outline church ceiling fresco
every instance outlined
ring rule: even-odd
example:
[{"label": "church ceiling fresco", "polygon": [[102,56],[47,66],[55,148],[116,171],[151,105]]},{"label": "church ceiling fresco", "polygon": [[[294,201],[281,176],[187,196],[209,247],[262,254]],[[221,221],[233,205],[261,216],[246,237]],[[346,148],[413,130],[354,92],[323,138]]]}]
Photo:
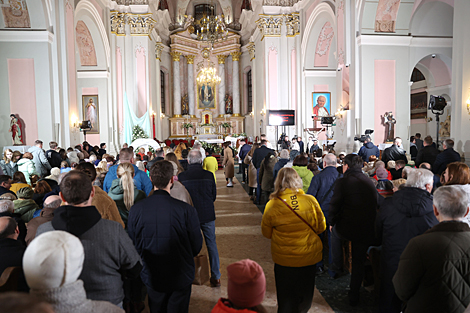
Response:
[{"label": "church ceiling fresco", "polygon": [[3,17],[6,28],[31,28],[30,18],[26,2],[25,0],[0,0],[0,5],[2,9]]}]

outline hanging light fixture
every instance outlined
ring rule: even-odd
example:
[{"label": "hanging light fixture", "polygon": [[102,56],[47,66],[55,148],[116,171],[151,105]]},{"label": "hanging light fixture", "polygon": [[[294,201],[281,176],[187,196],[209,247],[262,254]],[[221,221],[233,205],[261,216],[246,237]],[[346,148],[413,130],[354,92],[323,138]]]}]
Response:
[{"label": "hanging light fixture", "polygon": [[227,28],[224,21],[225,18],[223,14],[221,15],[216,15],[212,14],[208,15],[204,13],[203,17],[194,23],[198,26],[196,34],[197,36],[197,40],[205,41],[209,42],[213,49],[214,44],[220,40],[226,40],[228,33]]},{"label": "hanging light fixture", "polygon": [[221,78],[218,76],[215,68],[211,66],[209,66],[201,69],[201,71],[197,78],[197,80],[198,84],[205,85],[217,85],[221,82]]}]

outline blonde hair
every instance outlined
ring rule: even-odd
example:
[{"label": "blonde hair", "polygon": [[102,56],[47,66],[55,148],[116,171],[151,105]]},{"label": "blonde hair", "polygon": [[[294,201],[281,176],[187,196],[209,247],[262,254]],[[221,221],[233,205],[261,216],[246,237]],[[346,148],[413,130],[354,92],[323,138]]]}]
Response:
[{"label": "blonde hair", "polygon": [[120,185],[123,190],[124,195],[123,196],[125,205],[127,210],[131,210],[130,209],[134,203],[134,183],[133,179],[134,175],[134,168],[132,164],[128,163],[123,163],[118,166],[117,171],[117,177],[120,178]]},{"label": "blonde hair", "polygon": [[105,160],[103,160],[99,162],[97,166],[97,170],[100,169],[102,173],[106,173],[108,170],[107,161]]},{"label": "blonde hair", "polygon": [[[14,160],[13,159],[13,154],[14,152],[10,149],[5,149],[4,154],[3,160],[4,160],[7,165],[10,161]],[[9,160],[6,155],[8,152],[12,153],[12,158]]]},{"label": "blonde hair", "polygon": [[286,189],[290,189],[294,191],[298,189],[302,189],[303,185],[302,181],[300,177],[296,171],[292,168],[288,167],[289,168],[283,168],[279,171],[274,184],[274,192],[270,195],[270,199],[274,199],[278,197],[280,193],[286,190]]}]

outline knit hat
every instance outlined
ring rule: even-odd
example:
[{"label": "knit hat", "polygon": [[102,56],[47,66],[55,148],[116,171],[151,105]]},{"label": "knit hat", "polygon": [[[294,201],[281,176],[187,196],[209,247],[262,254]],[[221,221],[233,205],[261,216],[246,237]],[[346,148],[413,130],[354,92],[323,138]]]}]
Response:
[{"label": "knit hat", "polygon": [[32,199],[34,193],[32,189],[29,187],[23,187],[17,191],[17,196],[18,198],[27,199]]},{"label": "knit hat", "polygon": [[234,263],[227,266],[228,286],[227,284],[228,299],[236,306],[246,308],[250,308],[258,305],[263,301],[266,289],[266,282],[265,275],[261,266],[257,263],[249,259],[245,259]]},{"label": "knit hat", "polygon": [[58,181],[58,177],[60,174],[60,168],[55,167],[51,169],[51,175],[47,176],[46,179],[51,179],[57,181]]},{"label": "knit hat", "polygon": [[388,175],[388,174],[387,170],[382,167],[378,167],[380,168],[377,168],[376,173],[378,179],[387,179]]},{"label": "knit hat", "polygon": [[65,231],[51,231],[40,235],[34,239],[26,249],[23,258],[23,268],[26,280],[30,288],[38,290],[43,289],[50,289],[57,288],[75,282],[81,274],[84,260],[84,250],[81,241],[76,237]]}]

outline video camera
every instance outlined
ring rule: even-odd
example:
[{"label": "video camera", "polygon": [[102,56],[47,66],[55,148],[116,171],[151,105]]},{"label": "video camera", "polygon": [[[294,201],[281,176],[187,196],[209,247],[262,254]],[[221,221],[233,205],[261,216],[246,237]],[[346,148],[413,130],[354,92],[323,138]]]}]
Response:
[{"label": "video camera", "polygon": [[356,141],[361,141],[359,142],[363,143],[368,139],[370,139],[370,136],[368,136],[374,132],[374,130],[368,129],[365,132],[365,134],[360,136],[361,137],[354,137],[355,142]]},{"label": "video camera", "polygon": [[280,136],[279,141],[278,139],[278,144],[282,144],[284,142],[286,135],[286,133],[282,133]]}]

